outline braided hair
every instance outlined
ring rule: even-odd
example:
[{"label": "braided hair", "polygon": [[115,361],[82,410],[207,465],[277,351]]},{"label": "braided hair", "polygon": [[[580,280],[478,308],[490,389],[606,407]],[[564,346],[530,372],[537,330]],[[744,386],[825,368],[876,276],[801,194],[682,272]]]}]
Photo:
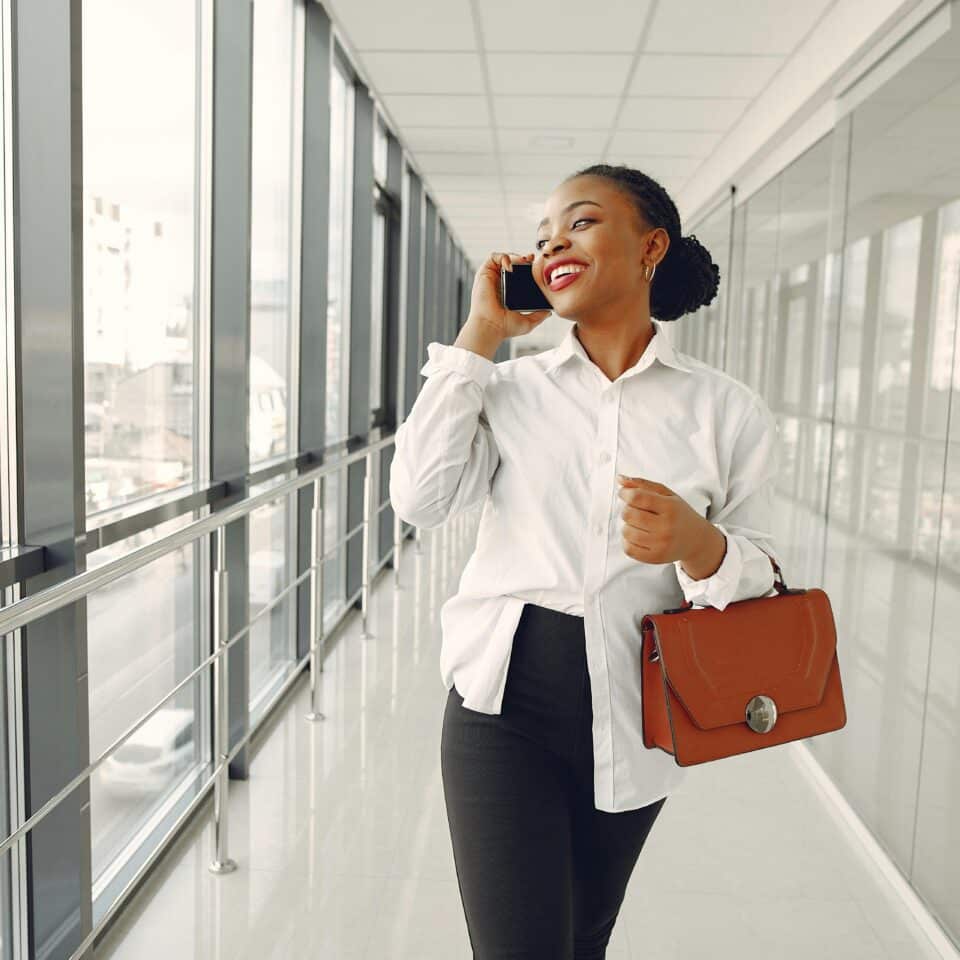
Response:
[{"label": "braided hair", "polygon": [[712,302],[718,291],[720,272],[707,249],[692,234],[682,238],[679,214],[674,202],[660,184],[639,170],[627,166],[599,163],[581,169],[566,179],[587,175],[607,178],[632,201],[642,220],[652,227],[662,227],[667,231],[670,241],[667,253],[657,266],[650,292],[650,312],[661,321],[673,321]]}]

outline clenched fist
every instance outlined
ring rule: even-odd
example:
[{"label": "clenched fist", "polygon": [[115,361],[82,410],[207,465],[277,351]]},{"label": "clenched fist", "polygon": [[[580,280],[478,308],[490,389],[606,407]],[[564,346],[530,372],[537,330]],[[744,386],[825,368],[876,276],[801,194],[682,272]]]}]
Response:
[{"label": "clenched fist", "polygon": [[625,553],[632,558],[647,563],[665,563],[681,560],[685,572],[694,579],[703,579],[715,573],[725,556],[726,540],[724,534],[666,485],[643,478],[633,478],[617,475],[620,488],[617,495],[625,504],[621,512],[624,520],[622,537]]}]

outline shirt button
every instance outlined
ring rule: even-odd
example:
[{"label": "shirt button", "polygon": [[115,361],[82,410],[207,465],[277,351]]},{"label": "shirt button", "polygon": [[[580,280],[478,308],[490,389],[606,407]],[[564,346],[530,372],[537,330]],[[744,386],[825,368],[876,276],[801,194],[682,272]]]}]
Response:
[{"label": "shirt button", "polygon": [[600,462],[605,463],[610,462],[611,456],[608,451],[604,451],[600,457]]}]

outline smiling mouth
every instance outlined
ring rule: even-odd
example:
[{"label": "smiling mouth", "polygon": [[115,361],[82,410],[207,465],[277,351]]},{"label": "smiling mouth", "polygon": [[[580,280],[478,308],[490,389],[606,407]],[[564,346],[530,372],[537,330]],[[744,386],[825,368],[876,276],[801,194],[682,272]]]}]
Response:
[{"label": "smiling mouth", "polygon": [[570,273],[566,273],[556,277],[552,277],[549,283],[549,288],[553,291],[558,291],[563,289],[568,286],[581,276],[588,268],[584,267]]}]

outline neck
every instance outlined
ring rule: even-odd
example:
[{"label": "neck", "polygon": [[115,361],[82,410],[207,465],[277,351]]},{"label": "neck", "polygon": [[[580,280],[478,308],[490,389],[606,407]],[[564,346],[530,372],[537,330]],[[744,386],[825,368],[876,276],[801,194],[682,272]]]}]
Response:
[{"label": "neck", "polygon": [[575,334],[592,362],[604,373],[611,382],[636,364],[644,354],[657,330],[647,312],[639,321],[633,319],[629,324],[624,323],[621,315],[617,322],[605,324],[583,319],[576,320]]}]

